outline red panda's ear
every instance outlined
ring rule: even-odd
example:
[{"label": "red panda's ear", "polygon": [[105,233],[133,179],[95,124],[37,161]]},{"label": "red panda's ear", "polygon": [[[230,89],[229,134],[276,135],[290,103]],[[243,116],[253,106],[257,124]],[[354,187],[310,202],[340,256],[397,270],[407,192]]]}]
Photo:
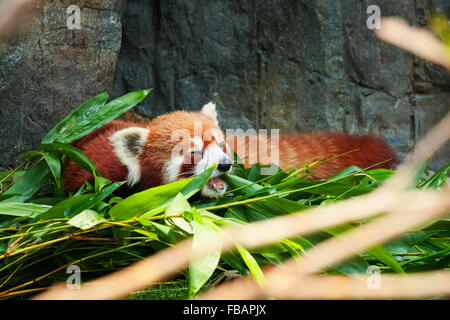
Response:
[{"label": "red panda's ear", "polygon": [[109,139],[119,160],[127,167],[128,171],[127,183],[131,186],[140,181],[141,170],[139,160],[139,155],[141,154],[143,147],[147,141],[149,130],[141,127],[129,127],[115,132]]},{"label": "red panda's ear", "polygon": [[214,120],[217,125],[218,123],[216,107],[215,103],[211,102],[208,102],[210,103],[204,105],[201,110],[201,114],[202,113],[210,117]]}]

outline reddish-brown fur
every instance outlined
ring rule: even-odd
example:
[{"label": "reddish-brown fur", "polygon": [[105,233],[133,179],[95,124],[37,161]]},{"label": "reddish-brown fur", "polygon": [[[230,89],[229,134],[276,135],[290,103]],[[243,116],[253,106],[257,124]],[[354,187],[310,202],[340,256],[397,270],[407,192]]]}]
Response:
[{"label": "reddish-brown fur", "polygon": [[[112,121],[82,138],[71,144],[81,150],[87,157],[93,161],[98,171],[102,176],[114,181],[122,181],[126,180],[127,174],[127,168],[122,164],[113,151],[113,148],[108,139],[114,132],[133,126],[145,127],[146,126],[137,124],[121,121]],[[65,164],[63,174],[64,185],[66,190],[74,192],[81,187],[85,180],[89,181],[93,181],[93,176],[70,159]]]},{"label": "reddish-brown fur", "polygon": [[[119,160],[113,151],[112,146],[108,138],[117,131],[130,127],[145,127],[149,129],[149,133],[146,144],[139,158],[141,166],[141,178],[139,184],[139,189],[144,189],[160,185],[168,182],[163,174],[164,168],[167,163],[171,158],[171,151],[182,139],[172,141],[172,133],[177,130],[186,131],[190,136],[194,136],[196,125],[201,124],[200,133],[217,127],[213,119],[199,112],[176,111],[172,113],[160,116],[154,119],[147,124],[138,124],[130,122],[120,121],[113,121],[98,129],[86,136],[71,144],[78,148],[89,158],[93,161],[97,169],[102,176],[113,181],[124,181],[127,177],[127,169]],[[92,181],[94,177],[70,159],[65,165],[63,177],[66,190],[74,192],[80,188],[85,180]],[[220,130],[219,134],[223,134]]]},{"label": "reddish-brown fur", "polygon": [[[115,131],[134,126],[149,128],[148,139],[139,158],[141,171],[141,178],[139,182],[139,190],[160,185],[168,182],[164,174],[164,168],[171,157],[171,151],[180,142],[172,139],[173,130],[187,130],[190,136],[194,136],[195,125],[201,123],[202,132],[211,129],[219,129],[213,119],[203,113],[195,112],[176,111],[172,113],[155,118],[146,125],[122,121],[113,121],[77,141],[72,144],[78,148],[89,158],[93,161],[97,169],[102,176],[113,181],[124,181],[127,177],[127,168],[122,164],[113,151],[112,145],[108,139]],[[357,149],[359,150],[332,160],[314,168],[311,178],[316,179],[326,178],[351,165],[356,165],[362,168],[368,167],[380,162],[387,161],[374,168],[391,168],[395,160],[394,154],[390,147],[381,139],[371,136],[358,136],[341,133],[312,133],[306,134],[280,135],[279,166],[284,169],[292,167],[302,162],[306,164],[316,161],[324,160],[342,153]],[[66,190],[74,192],[79,189],[86,179],[92,182],[93,177],[70,159],[65,165],[63,178]],[[226,137],[230,145],[242,159],[248,158],[248,148],[237,147],[233,145],[233,137]],[[252,164],[245,161],[246,168]],[[182,170],[190,170],[189,165]],[[218,130],[219,134],[223,137],[223,132]]]},{"label": "reddish-brown fur", "polygon": [[[352,135],[343,133],[323,133],[319,133],[280,135],[279,140],[279,163],[275,163],[283,169],[310,164],[314,161],[323,161],[343,153],[355,150],[354,152],[341,156],[315,167],[309,177],[313,179],[322,179],[327,178],[349,166],[354,165],[364,168],[383,162],[372,168],[391,168],[395,162],[395,154],[385,141],[379,138],[367,135],[363,136]],[[252,164],[249,158],[249,139],[241,140],[234,137],[226,138],[231,147],[243,161],[244,167],[250,167]],[[267,146],[268,151],[266,152],[265,148],[259,148],[260,144],[258,140],[257,155],[266,155],[271,156],[270,143],[270,136],[258,136],[259,139],[265,139],[263,146]],[[259,156],[257,161],[261,163]],[[262,164],[268,164],[263,161]]]}]

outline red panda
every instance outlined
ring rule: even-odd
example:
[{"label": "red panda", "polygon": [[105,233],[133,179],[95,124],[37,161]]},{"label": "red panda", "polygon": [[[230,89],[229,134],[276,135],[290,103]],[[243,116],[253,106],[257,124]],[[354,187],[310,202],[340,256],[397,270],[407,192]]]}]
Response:
[{"label": "red panda", "polygon": [[[251,159],[252,152],[249,146],[251,139],[241,139],[237,136],[226,137],[223,131],[219,128],[215,104],[209,102],[199,111],[178,111],[160,116],[144,124],[121,121],[113,121],[72,143],[93,161],[99,173],[104,177],[114,181],[127,181],[128,188],[135,190],[142,190],[200,174],[215,163],[218,163],[210,179],[200,192],[203,196],[214,197],[223,195],[227,187],[221,176],[232,169],[232,148],[243,160],[246,167],[252,166]],[[277,150],[270,145],[274,137],[257,135],[257,149],[255,161],[262,162],[259,156],[262,150],[272,155],[277,151],[279,156],[274,162],[283,169],[289,168],[304,162],[320,161],[349,151],[357,150],[315,167],[310,177],[316,179],[327,178],[351,165],[356,165],[363,168],[379,163],[375,168],[392,168],[395,156],[390,147],[382,139],[371,136],[359,136],[340,133],[311,133],[306,134],[280,135]],[[82,186],[85,180],[92,181],[94,177],[69,159],[64,166],[63,178],[66,190],[74,192]]]}]

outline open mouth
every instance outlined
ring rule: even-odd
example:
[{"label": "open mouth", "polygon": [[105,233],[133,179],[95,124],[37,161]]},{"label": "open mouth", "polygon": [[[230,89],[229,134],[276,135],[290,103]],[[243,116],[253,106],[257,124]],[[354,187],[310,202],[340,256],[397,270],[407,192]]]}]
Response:
[{"label": "open mouth", "polygon": [[207,185],[211,188],[219,192],[224,190],[225,188],[225,184],[223,180],[222,180],[220,176],[215,176],[217,177],[213,177],[208,180]]},{"label": "open mouth", "polygon": [[216,177],[211,177],[202,189],[201,192],[202,195],[208,198],[214,198],[223,196],[227,189],[227,185],[225,181],[220,177],[222,176],[214,176]]}]

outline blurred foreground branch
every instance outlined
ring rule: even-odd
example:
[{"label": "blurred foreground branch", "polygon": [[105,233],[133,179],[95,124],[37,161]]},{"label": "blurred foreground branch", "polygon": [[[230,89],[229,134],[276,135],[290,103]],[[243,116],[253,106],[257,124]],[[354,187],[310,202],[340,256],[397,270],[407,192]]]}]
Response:
[{"label": "blurred foreground branch", "polygon": [[382,40],[402,48],[427,60],[441,65],[449,71],[450,71],[450,49],[445,46],[429,29],[413,27],[409,26],[405,20],[397,17],[386,17],[381,20],[382,29],[376,29],[375,34]]},{"label": "blurred foreground branch", "polygon": [[18,26],[26,22],[26,20],[30,19],[30,13],[27,9],[27,5],[34,0],[0,0],[0,39],[8,37]]}]

